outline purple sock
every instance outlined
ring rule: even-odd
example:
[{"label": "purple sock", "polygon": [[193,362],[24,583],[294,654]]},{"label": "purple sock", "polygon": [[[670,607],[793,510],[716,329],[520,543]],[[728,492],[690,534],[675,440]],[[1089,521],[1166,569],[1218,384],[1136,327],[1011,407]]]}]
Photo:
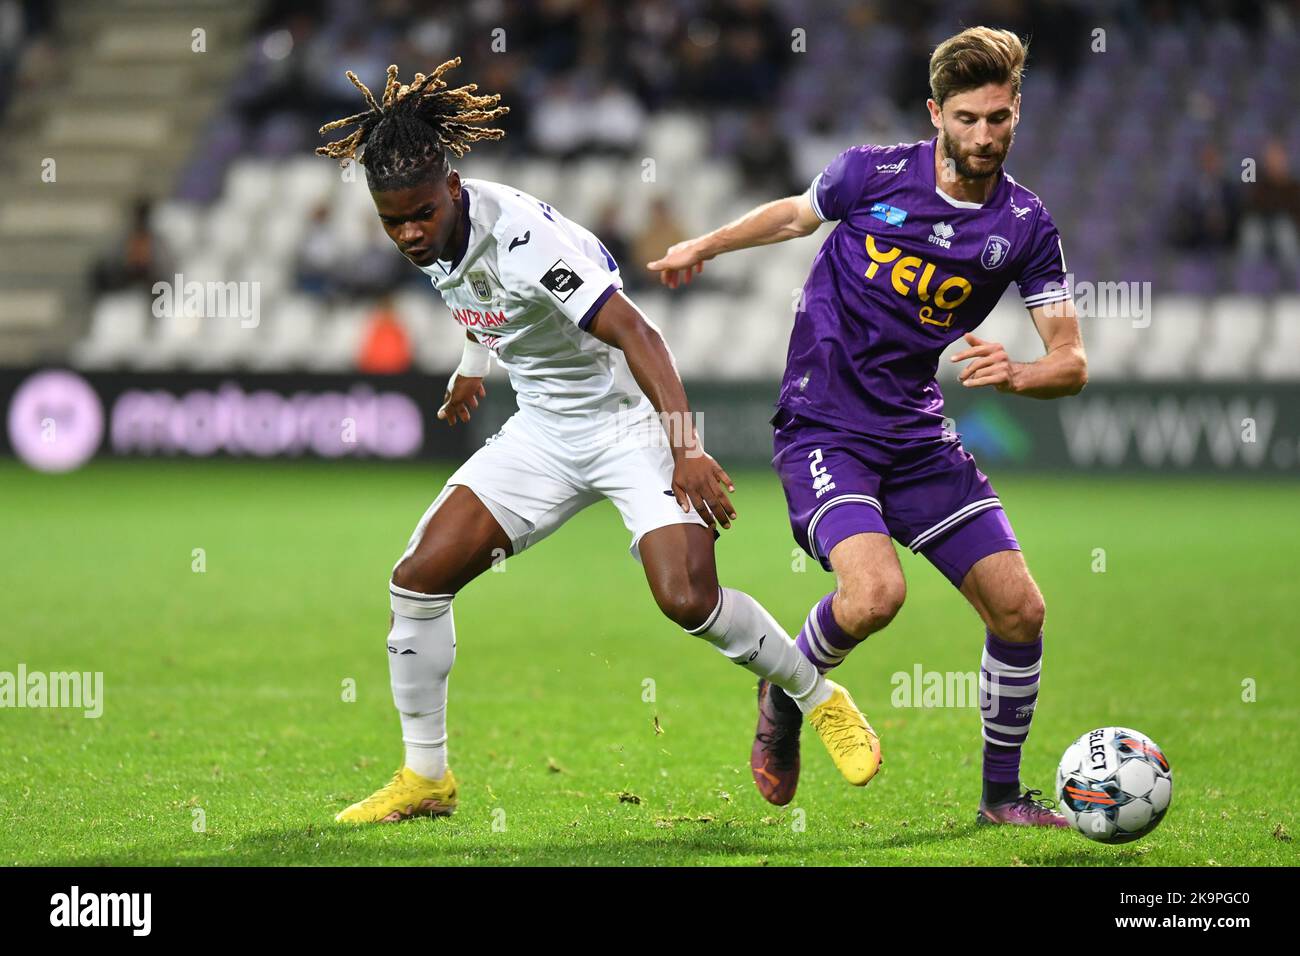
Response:
[{"label": "purple sock", "polygon": [[832,610],[833,592],[823,597],[812,609],[797,637],[795,643],[800,652],[823,673],[839,665],[853,648],[857,646],[860,642],[843,630],[835,620]]},{"label": "purple sock", "polygon": [[1003,640],[986,629],[986,642],[981,663],[980,682],[980,698],[984,745],[983,774],[985,780],[1014,785],[1019,783],[1021,748],[1028,734],[1037,697],[1042,653],[1042,634],[1031,643],[1014,643]]}]

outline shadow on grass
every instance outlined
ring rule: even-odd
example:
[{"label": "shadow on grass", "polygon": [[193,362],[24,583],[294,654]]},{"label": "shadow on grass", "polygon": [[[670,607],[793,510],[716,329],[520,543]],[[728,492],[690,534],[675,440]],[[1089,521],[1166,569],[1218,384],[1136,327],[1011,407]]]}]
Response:
[{"label": "shadow on grass", "polygon": [[[205,847],[166,849],[142,843],[122,848],[119,852],[70,859],[52,864],[78,866],[374,866],[532,866],[821,865],[963,865],[963,860],[943,859],[944,851],[988,850],[990,856],[978,865],[1143,865],[1142,855],[1132,850],[1101,854],[1094,847],[1060,848],[1032,845],[992,847],[973,838],[984,829],[974,825],[910,829],[905,832],[859,831],[827,838],[823,834],[791,839],[787,831],[724,825],[680,826],[646,834],[557,830],[550,841],[541,833],[486,835],[481,830],[467,831],[441,820],[417,820],[377,830],[330,827],[311,834],[296,826],[264,829],[226,839],[214,834]],[[939,857],[885,854],[881,851],[911,850],[929,846],[939,848]]]}]

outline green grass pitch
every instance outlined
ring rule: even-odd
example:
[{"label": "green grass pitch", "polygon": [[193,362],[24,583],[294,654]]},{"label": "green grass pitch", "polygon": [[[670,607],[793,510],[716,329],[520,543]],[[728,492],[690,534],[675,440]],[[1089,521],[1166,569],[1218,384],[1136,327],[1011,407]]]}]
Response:
[{"label": "green grass pitch", "polygon": [[[752,787],[746,762],[753,728],[753,678],[658,616],[613,507],[596,505],[541,545],[473,583],[455,601],[459,657],[450,682],[450,756],[463,790],[455,817],[363,829],[337,827],[332,814],[385,781],[401,759],[384,649],[387,573],[448,471],[438,466],[105,462],[69,476],[48,477],[0,464],[0,671],[103,671],[104,715],[94,720],[68,709],[0,709],[0,864],[251,864],[1196,865],[1295,864],[1299,660],[1295,603],[1300,499],[1293,485],[1182,479],[994,478],[1048,603],[1047,648],[1039,711],[1024,756],[1024,782],[1050,792],[1055,764],[1068,742],[1095,725],[1128,724],[1164,746],[1176,775],[1171,813],[1150,837],[1122,848],[1093,845],[1074,833],[975,829],[980,744],[975,709],[891,707],[891,674],[977,669],[983,633],[975,614],[922,558],[903,557],[910,593],[900,616],[838,671],[882,735],[886,767],[865,790],[844,785],[812,731],[806,730],[800,793],[788,809],[767,806]],[[769,471],[737,472],[739,523],[718,545],[722,581],[753,593],[791,630],[833,582],[815,565],[798,570],[779,484]],[[192,569],[200,547],[207,570]]]}]

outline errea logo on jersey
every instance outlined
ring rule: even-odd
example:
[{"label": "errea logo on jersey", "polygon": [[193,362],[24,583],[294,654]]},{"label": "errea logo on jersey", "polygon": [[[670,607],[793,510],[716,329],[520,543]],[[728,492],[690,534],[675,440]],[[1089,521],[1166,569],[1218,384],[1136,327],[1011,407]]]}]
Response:
[{"label": "errea logo on jersey", "polygon": [[954,228],[950,225],[942,221],[934,224],[932,234],[927,237],[928,241],[948,250],[951,246],[951,238],[955,232]]},{"label": "errea logo on jersey", "polygon": [[907,156],[895,163],[878,165],[876,167],[877,172],[892,174],[901,173],[908,161]]}]

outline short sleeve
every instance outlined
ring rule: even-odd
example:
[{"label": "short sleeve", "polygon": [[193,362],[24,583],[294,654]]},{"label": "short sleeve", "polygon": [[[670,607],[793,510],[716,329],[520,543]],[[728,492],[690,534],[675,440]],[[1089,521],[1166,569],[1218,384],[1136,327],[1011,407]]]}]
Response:
[{"label": "short sleeve", "polygon": [[841,220],[860,202],[870,169],[870,146],[858,146],[845,150],[827,165],[813,180],[808,193],[813,210],[820,219],[827,222]]},{"label": "short sleeve", "polygon": [[519,236],[508,229],[499,236],[498,265],[503,282],[509,292],[552,308],[586,331],[601,306],[623,286],[616,263],[596,238],[589,236],[579,243],[558,225],[541,227],[534,223],[518,227]]},{"label": "short sleeve", "polygon": [[1047,211],[1042,208],[1034,230],[1030,254],[1016,281],[1026,308],[1030,309],[1056,302],[1067,301],[1072,297],[1068,286],[1062,241],[1058,230]]}]

